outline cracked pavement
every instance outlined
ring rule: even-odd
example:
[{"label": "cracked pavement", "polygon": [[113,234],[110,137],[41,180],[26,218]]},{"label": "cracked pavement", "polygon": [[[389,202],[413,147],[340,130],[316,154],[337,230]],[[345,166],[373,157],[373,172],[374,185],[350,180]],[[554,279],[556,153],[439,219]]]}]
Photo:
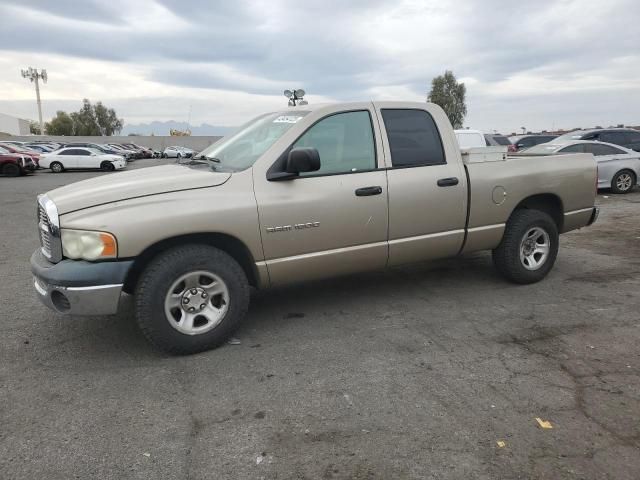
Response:
[{"label": "cracked pavement", "polygon": [[[155,353],[145,342],[131,318],[130,298],[119,316],[87,318],[58,316],[41,306],[32,290],[28,258],[37,245],[35,196],[54,187],[99,174],[87,172],[52,174],[45,171],[25,178],[0,178],[0,263],[2,312],[0,326],[0,478],[203,479],[586,479],[637,480],[640,473],[640,191],[619,197],[602,191],[597,200],[603,209],[596,225],[562,236],[558,261],[546,281],[525,287],[504,282],[493,269],[488,253],[254,293],[248,318],[236,335],[242,342],[190,357],[172,358]],[[136,169],[167,161],[140,160],[130,166]],[[552,429],[541,429],[535,418],[551,422]]]}]

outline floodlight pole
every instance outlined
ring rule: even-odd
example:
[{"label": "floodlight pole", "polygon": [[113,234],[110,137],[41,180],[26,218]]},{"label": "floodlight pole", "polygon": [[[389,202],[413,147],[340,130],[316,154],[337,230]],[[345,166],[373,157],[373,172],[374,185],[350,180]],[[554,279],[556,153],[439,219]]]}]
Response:
[{"label": "floodlight pole", "polygon": [[45,84],[47,80],[47,72],[43,69],[39,71],[31,67],[26,70],[22,70],[21,74],[24,78],[28,78],[30,81],[35,83],[38,110],[40,130],[40,134],[44,136],[44,125],[42,117],[42,110],[39,85],[39,81],[41,78]]}]

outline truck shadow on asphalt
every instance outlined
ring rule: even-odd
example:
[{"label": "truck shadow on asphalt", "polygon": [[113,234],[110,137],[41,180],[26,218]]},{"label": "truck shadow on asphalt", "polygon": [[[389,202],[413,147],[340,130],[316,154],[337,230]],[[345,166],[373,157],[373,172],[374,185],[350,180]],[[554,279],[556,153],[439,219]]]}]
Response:
[{"label": "truck shadow on asphalt", "polygon": [[[455,258],[324,280],[260,291],[253,291],[248,315],[234,336],[242,340],[246,336],[258,337],[271,331],[282,331],[293,325],[313,324],[314,329],[323,329],[320,319],[349,317],[351,313],[359,314],[363,305],[370,305],[372,301],[382,301],[391,312],[395,312],[400,317],[411,312],[407,304],[421,297],[435,296],[458,295],[465,289],[483,289],[518,288],[503,280],[492,268],[490,255],[482,253],[460,258]],[[154,350],[146,341],[135,323],[133,311],[133,296],[122,295],[119,315],[103,317],[78,317],[71,319],[67,317],[55,316],[71,330],[61,342],[54,342],[57,348],[64,343],[73,350],[81,350],[89,355],[114,356],[122,359],[122,355],[150,359],[168,357]],[[198,355],[215,355],[216,350],[233,346],[224,345],[218,349]]]}]

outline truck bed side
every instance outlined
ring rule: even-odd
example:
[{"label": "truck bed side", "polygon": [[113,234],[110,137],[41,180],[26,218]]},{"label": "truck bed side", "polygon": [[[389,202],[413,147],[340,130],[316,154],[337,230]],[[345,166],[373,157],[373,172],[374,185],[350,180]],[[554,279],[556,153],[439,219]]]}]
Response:
[{"label": "truck bed side", "polygon": [[586,226],[589,221],[594,203],[597,172],[596,162],[591,154],[571,154],[540,157],[508,157],[503,161],[464,164],[469,180],[469,210],[467,226],[467,237],[462,252],[494,248],[500,243],[506,223],[514,209],[524,206],[530,208],[536,205],[548,205],[556,211],[554,218],[561,233]]}]

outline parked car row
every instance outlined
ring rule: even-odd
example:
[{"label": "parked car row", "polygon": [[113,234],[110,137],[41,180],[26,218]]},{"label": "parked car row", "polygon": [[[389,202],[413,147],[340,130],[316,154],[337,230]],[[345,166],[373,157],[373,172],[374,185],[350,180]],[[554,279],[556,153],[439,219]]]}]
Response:
[{"label": "parked car row", "polygon": [[554,135],[522,135],[507,137],[495,134],[484,134],[478,130],[465,129],[454,131],[461,149],[489,146],[507,146],[509,153],[517,152],[525,156],[559,155],[573,153],[591,153],[595,158],[598,165],[598,189],[610,188],[613,193],[623,194],[631,192],[636,185],[640,185],[640,131],[626,128],[578,130],[560,136]]},{"label": "parked car row", "polygon": [[195,151],[186,147],[178,146],[171,146],[166,148],[161,152],[132,143],[106,143],[76,142],[64,143],[41,140],[29,142],[5,140],[0,142],[0,174],[14,176],[27,174],[39,168],[49,168],[55,173],[73,169],[99,169],[105,171],[119,170],[126,167],[128,161],[145,158],[189,158],[193,156]]}]

